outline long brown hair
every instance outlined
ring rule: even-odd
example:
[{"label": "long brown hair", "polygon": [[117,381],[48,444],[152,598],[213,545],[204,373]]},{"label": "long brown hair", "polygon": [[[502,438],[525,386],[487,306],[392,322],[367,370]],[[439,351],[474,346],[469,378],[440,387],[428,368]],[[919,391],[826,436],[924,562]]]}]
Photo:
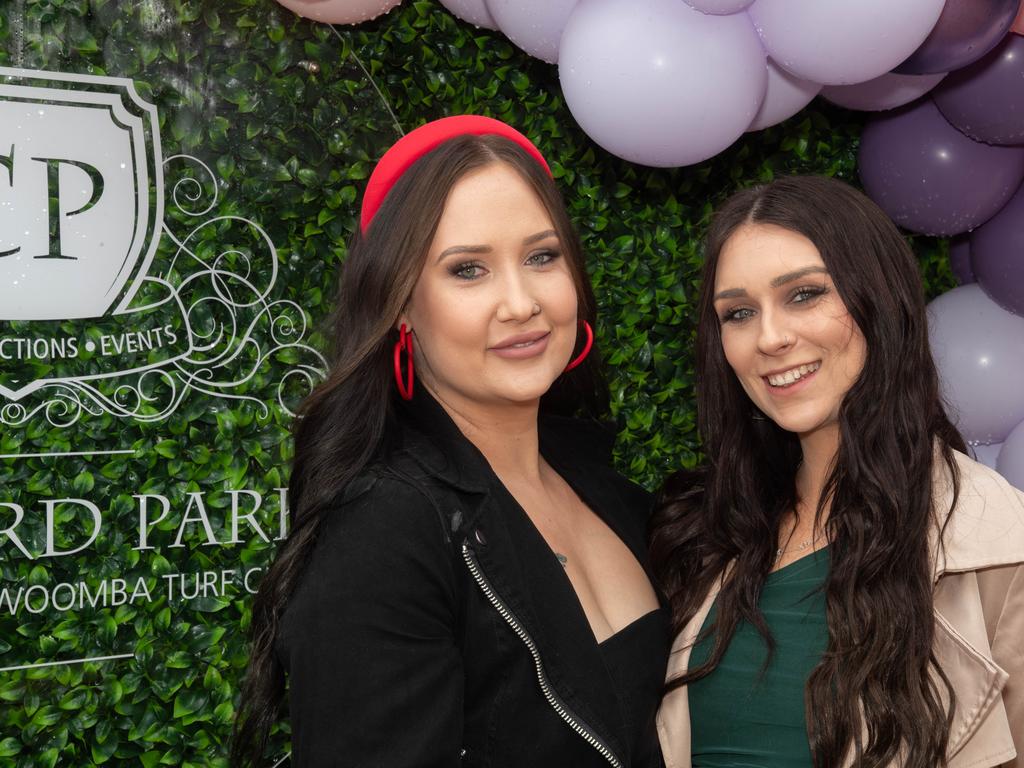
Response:
[{"label": "long brown hair", "polygon": [[797,502],[795,474],[802,455],[797,437],[761,416],[725,360],[712,296],[720,251],[737,229],[748,224],[772,224],[803,235],[817,247],[839,294],[865,338],[868,353],[861,374],[844,397],[839,412],[840,446],[816,512],[821,520],[825,502],[832,499],[827,523],[831,566],[825,589],[829,644],[806,684],[805,702],[811,750],[818,768],[836,768],[852,755],[856,766],[885,766],[898,758],[911,768],[931,768],[944,763],[952,715],[952,690],[932,654],[934,628],[931,535],[941,515],[932,505],[933,464],[944,464],[958,488],[958,475],[952,449],[966,450],[944,411],[927,335],[924,297],[914,256],[892,221],[864,195],[837,180],[810,176],[784,178],[737,193],[716,212],[707,237],[697,339],[698,421],[708,465],[694,472],[678,472],[666,481],[652,525],[652,559],[670,599],[676,633],[694,617],[712,586],[731,568],[717,598],[717,619],[706,635],[713,637],[713,649],[706,662],[669,683],[669,690],[705,677],[719,664],[741,620],[756,627],[771,654],[774,643],[757,601],[774,562],[781,521]]},{"label": "long brown hair", "polygon": [[[333,339],[329,374],[304,402],[294,426],[295,453],[288,492],[293,515],[291,531],[261,582],[254,604],[250,633],[251,653],[232,741],[232,763],[239,766],[260,764],[271,728],[279,716],[285,688],[284,672],[273,650],[282,614],[312,552],[321,520],[333,511],[337,499],[354,476],[386,451],[386,438],[399,416],[390,358],[397,336],[393,328],[413,291],[451,189],[466,174],[497,162],[509,165],[531,187],[551,217],[576,287],[579,317],[594,326],[596,307],[580,243],[555,184],[538,162],[515,143],[495,135],[466,135],[449,140],[419,159],[394,185],[364,234],[354,233],[341,271],[335,306],[330,322]],[[597,417],[607,411],[607,391],[599,372],[599,357],[592,352],[583,364],[559,378],[541,400],[541,411],[569,414],[581,411]]]}]

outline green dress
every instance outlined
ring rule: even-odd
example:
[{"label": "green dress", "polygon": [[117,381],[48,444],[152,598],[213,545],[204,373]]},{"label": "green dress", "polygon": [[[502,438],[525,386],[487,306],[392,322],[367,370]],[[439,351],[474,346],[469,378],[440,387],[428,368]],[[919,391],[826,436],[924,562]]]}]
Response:
[{"label": "green dress", "polygon": [[[692,763],[695,768],[810,768],[812,764],[805,719],[804,692],[807,679],[827,648],[828,638],[824,594],[822,589],[830,567],[827,547],[806,556],[768,575],[759,604],[777,645],[770,664],[764,669],[767,649],[761,636],[746,622],[740,624],[721,661],[712,674],[688,686],[692,736]],[[689,668],[694,669],[709,656],[714,640],[710,637],[694,645]],[[714,605],[703,625],[707,628],[717,612]]]}]

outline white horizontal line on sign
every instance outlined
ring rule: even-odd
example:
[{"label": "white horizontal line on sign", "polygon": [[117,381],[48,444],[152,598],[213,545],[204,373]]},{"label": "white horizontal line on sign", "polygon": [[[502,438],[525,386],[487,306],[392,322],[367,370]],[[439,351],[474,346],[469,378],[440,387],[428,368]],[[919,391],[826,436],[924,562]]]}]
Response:
[{"label": "white horizontal line on sign", "polygon": [[86,451],[54,452],[28,453],[18,454],[0,454],[0,459],[15,458],[50,457],[84,456],[99,455],[113,455],[118,454],[133,455],[137,452],[133,449],[101,450],[98,449]]},{"label": "white horizontal line on sign", "polygon": [[0,672],[5,672],[23,670],[43,667],[102,661],[129,658],[133,658],[134,654],[129,653],[108,656],[94,657],[75,659],[20,665],[5,667],[0,667]]}]

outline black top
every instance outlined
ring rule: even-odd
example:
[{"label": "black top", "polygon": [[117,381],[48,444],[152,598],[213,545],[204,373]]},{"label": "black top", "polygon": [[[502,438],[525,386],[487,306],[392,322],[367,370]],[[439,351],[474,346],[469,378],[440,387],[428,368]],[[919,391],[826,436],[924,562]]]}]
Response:
[{"label": "black top", "polygon": [[[418,392],[388,436],[391,451],[354,481],[323,522],[315,550],[284,615],[276,650],[288,673],[294,766],[517,766],[596,768],[613,765],[653,768],[661,764],[653,722],[645,713],[656,708],[668,655],[669,633],[662,609],[659,628],[647,619],[622,631],[651,633],[651,640],[617,634],[607,649],[597,644],[572,585],[543,538],[476,449],[431,397]],[[645,532],[650,496],[609,468],[611,436],[596,424],[563,419],[541,419],[540,453],[590,508],[620,537],[647,570]]]},{"label": "black top", "polygon": [[626,727],[627,737],[636,762],[643,765],[655,765],[660,756],[648,735],[656,730],[656,716],[665,680],[663,659],[667,659],[670,649],[670,629],[667,613],[663,608],[645,614],[601,643],[600,649],[608,670],[615,682]]}]

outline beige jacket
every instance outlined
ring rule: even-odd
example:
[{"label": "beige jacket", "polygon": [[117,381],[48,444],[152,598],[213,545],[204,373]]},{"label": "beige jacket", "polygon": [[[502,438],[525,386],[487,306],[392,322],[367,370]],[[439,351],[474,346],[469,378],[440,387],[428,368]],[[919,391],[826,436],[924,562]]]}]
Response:
[{"label": "beige jacket", "polygon": [[[944,552],[936,545],[934,598],[936,629],[933,652],[955,691],[956,707],[948,750],[949,768],[1024,768],[1024,495],[992,470],[958,453],[961,484],[958,506],[946,529]],[[666,695],[658,714],[658,730],[667,768],[689,768],[691,764],[691,741],[687,690],[683,686]],[[674,641],[668,669],[668,680],[686,671],[691,647],[717,595],[717,587],[707,596],[702,607]],[[944,471],[936,479],[936,509],[949,510],[952,488]]]}]

